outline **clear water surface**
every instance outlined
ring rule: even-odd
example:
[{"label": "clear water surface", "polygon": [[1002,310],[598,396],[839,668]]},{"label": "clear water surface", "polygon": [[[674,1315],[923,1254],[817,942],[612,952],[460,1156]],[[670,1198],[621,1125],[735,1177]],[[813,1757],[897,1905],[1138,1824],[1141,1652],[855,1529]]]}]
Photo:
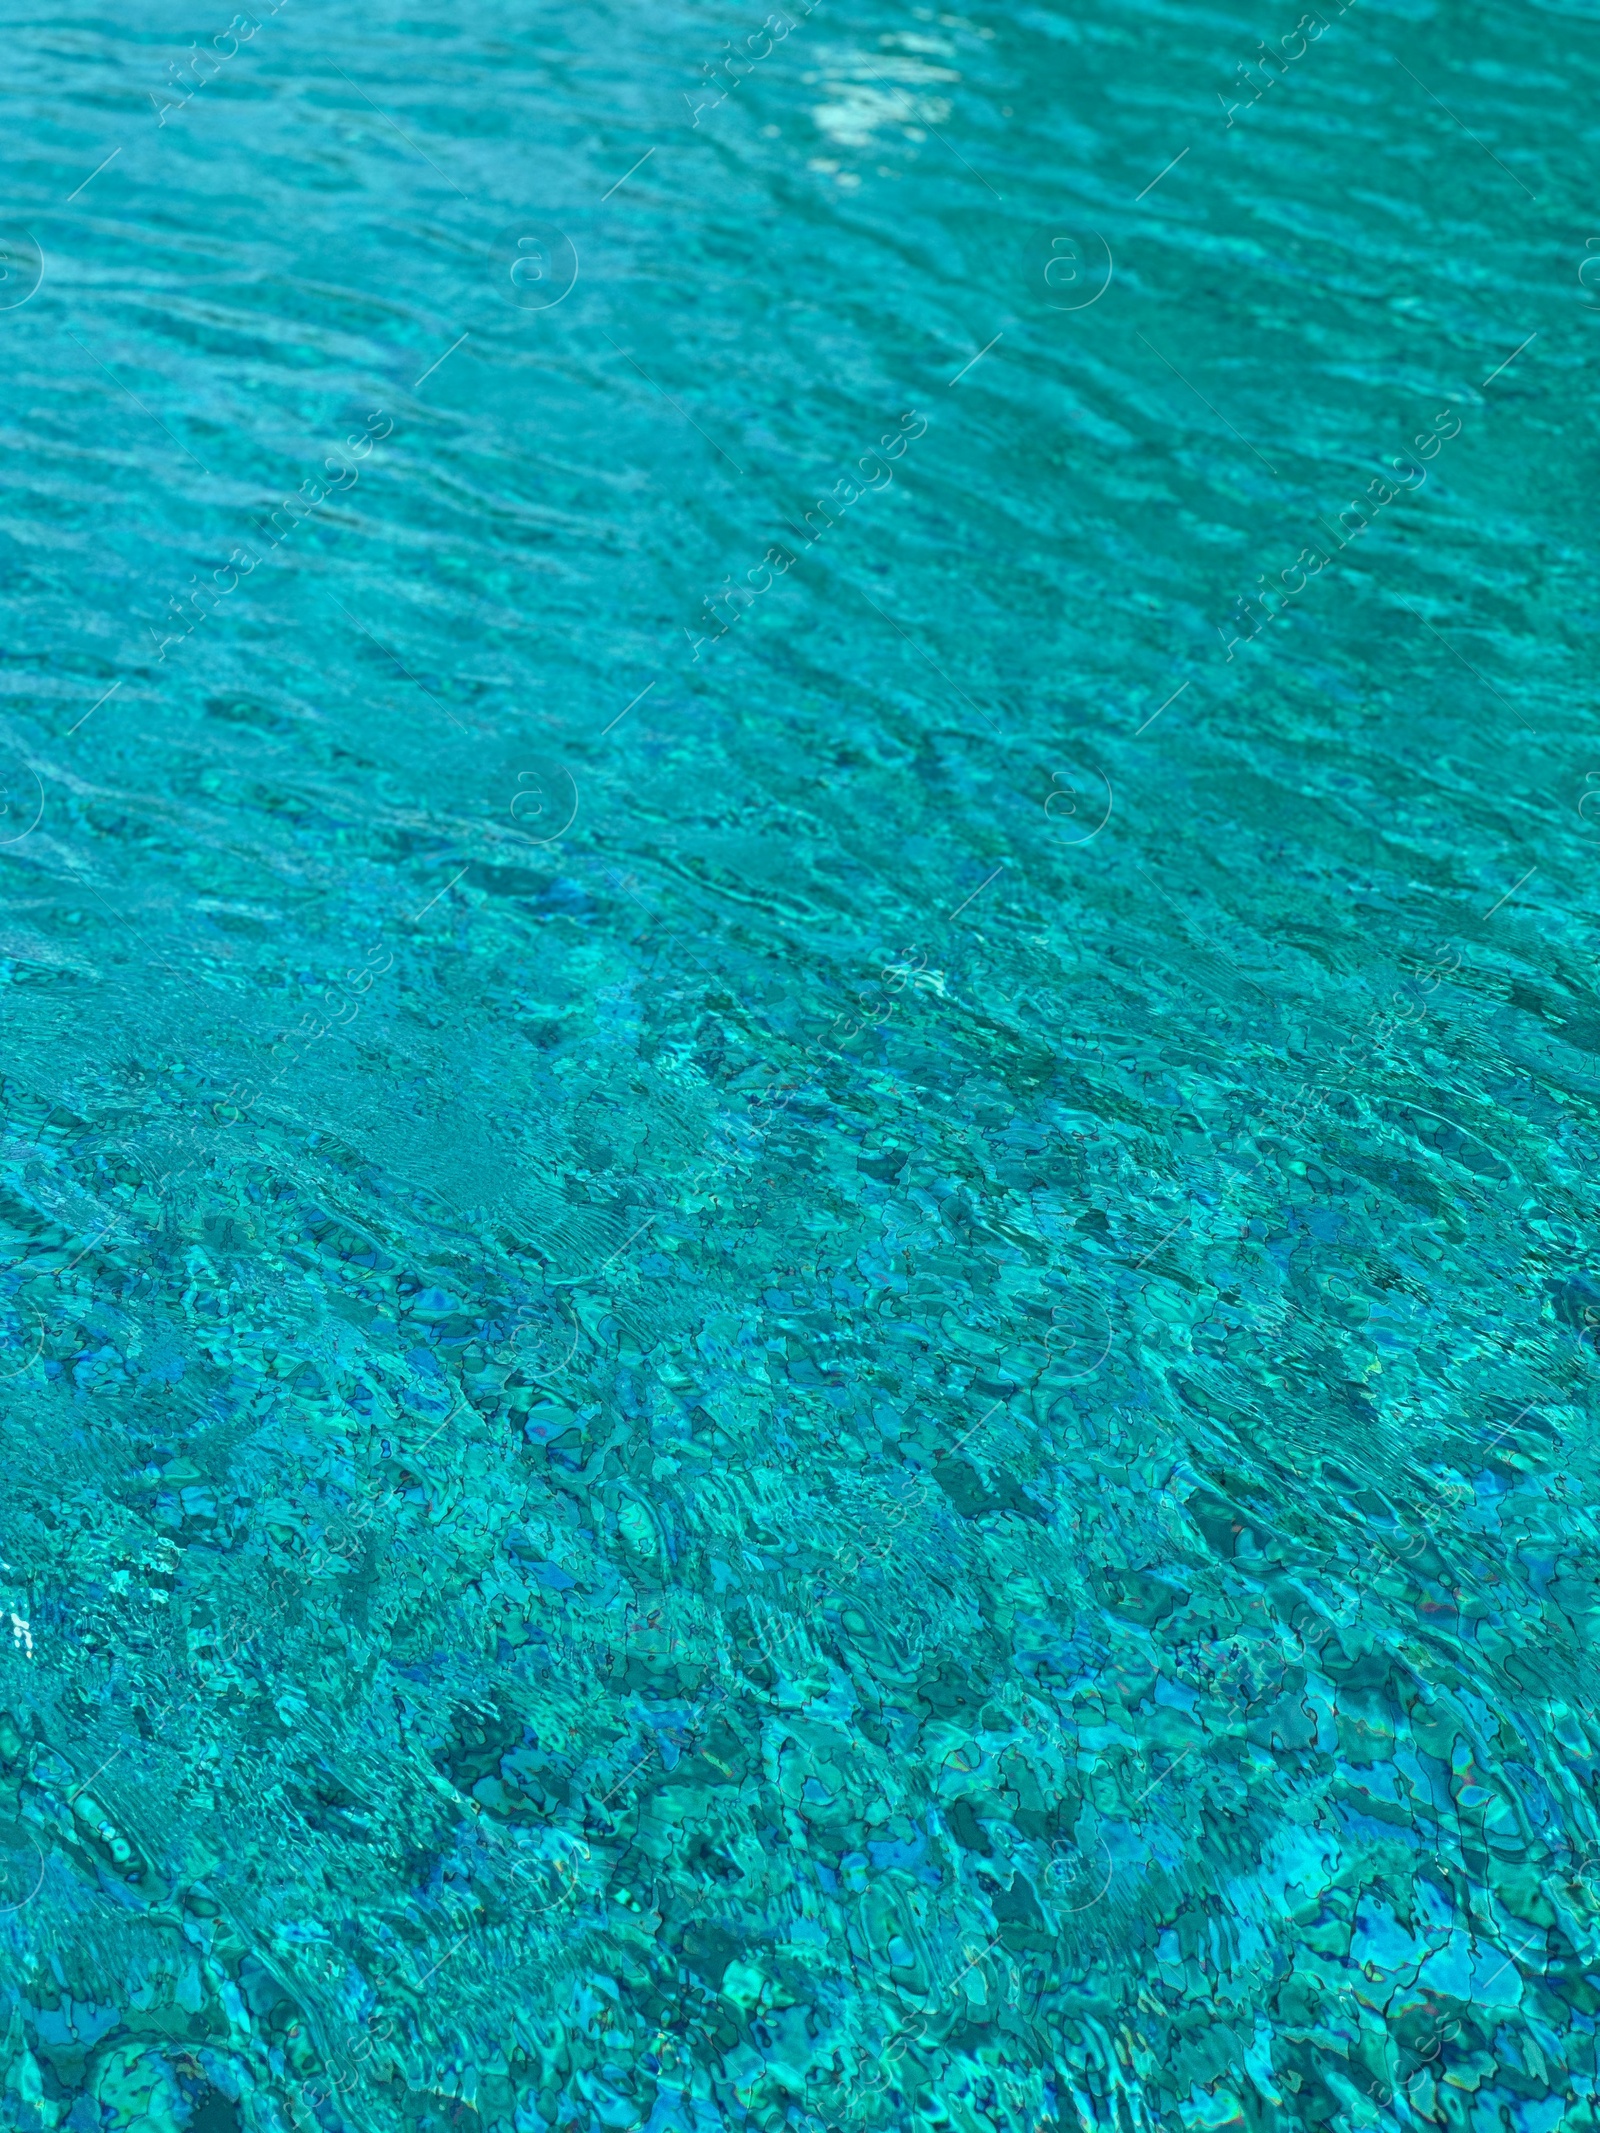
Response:
[{"label": "clear water surface", "polygon": [[1595,699],[1600,20],[1592,3],[1231,7],[698,5],[29,9],[9,0],[0,267],[4,1162],[0,1185],[0,2120],[27,2133],[616,2133],[1595,2126],[1600,1981],[1595,1398],[1600,727]]}]

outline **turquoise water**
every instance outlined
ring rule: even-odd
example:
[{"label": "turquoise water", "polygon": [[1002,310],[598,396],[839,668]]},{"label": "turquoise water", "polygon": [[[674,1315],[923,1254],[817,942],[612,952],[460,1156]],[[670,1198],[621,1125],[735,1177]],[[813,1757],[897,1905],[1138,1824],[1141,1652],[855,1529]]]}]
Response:
[{"label": "turquoise water", "polygon": [[1596,450],[1598,12],[1592,5],[1226,10],[612,7],[408,14],[286,1],[260,14],[7,12],[0,332],[4,394],[4,1253],[0,1265],[0,2120],[27,2133],[616,2133],[1595,2126],[1600,1988],[1596,1502]]}]

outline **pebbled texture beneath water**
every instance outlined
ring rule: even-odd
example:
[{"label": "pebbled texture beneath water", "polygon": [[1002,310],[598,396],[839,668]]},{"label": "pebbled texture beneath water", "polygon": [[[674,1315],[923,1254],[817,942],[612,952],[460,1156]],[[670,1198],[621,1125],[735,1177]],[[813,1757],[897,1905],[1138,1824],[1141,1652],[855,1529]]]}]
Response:
[{"label": "pebbled texture beneath water", "polygon": [[1596,540],[1599,10],[1578,0],[1250,16],[1191,8],[620,7],[155,11],[6,11],[0,470],[0,1043],[0,2123],[26,2133],[659,2133],[1595,2127],[1600,1989],[1596,1500]]}]

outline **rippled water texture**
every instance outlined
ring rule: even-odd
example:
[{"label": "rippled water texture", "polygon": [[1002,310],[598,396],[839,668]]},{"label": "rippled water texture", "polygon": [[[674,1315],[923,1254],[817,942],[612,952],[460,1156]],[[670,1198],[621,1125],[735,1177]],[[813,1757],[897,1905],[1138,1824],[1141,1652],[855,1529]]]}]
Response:
[{"label": "rippled water texture", "polygon": [[967,16],[824,1],[391,11],[297,0],[234,18],[134,7],[6,15],[0,266],[4,1154],[0,1190],[0,2123],[28,2133],[1055,2133],[1437,2126],[1542,2133],[1600,2125],[1597,1452],[1596,537],[1600,10],[1583,0],[1244,13],[1061,0]]}]

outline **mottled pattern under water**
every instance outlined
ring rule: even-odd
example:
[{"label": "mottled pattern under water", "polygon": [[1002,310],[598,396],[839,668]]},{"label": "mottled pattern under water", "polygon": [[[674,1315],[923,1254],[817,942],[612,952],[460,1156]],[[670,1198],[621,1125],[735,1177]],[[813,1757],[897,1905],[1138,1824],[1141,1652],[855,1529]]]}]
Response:
[{"label": "mottled pattern under water", "polygon": [[1226,10],[1016,0],[970,16],[828,0],[507,7],[63,11],[5,8],[0,1019],[0,2124],[22,2133],[1056,2133],[1443,2126],[1538,2133],[1600,2125],[1600,1713],[1596,1713],[1600,729],[1595,698],[1600,11],[1584,0]]}]

